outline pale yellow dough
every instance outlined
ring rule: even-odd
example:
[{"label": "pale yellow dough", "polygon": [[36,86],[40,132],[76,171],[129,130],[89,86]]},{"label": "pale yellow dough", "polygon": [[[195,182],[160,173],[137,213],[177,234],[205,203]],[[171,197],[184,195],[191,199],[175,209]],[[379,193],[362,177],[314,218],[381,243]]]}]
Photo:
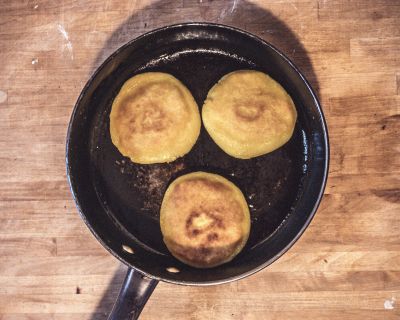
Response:
[{"label": "pale yellow dough", "polygon": [[125,82],[113,103],[110,118],[110,132],[112,141],[121,153],[130,158],[134,163],[146,164],[170,162],[188,153],[195,143],[200,133],[201,121],[198,107],[189,90],[177,79],[169,74],[157,72],[150,72],[137,75]]},{"label": "pale yellow dough", "polygon": [[241,70],[227,74],[215,85],[210,90],[202,109],[202,117],[205,128],[219,147],[231,156],[242,159],[247,159],[255,157],[271,152],[285,144],[292,136],[296,122],[297,114],[295,106],[291,98],[281,85],[266,74],[261,72],[248,70]]}]

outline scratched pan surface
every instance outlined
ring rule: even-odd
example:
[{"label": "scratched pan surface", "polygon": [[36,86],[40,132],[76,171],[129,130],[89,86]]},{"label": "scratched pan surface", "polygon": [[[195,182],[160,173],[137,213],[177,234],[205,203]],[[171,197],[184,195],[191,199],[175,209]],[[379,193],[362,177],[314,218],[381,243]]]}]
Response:
[{"label": "scratched pan surface", "polygon": [[[328,145],[326,128],[321,109],[311,89],[296,68],[277,50],[261,40],[242,31],[225,26],[205,24],[184,24],[159,29],[134,40],[118,50],[101,66],[87,84],[78,100],[71,119],[67,140],[67,169],[72,192],[82,217],[90,229],[105,248],[125,263],[151,277],[176,283],[193,284],[206,284],[219,283],[244,277],[270,264],[287,250],[303,232],[313,216],[321,198],[326,180],[328,160]],[[253,69],[268,73],[286,89],[294,100],[298,113],[298,119],[293,136],[289,142],[274,152],[249,160],[236,159],[224,153],[211,139],[202,125],[200,137],[191,151],[185,156],[167,164],[139,165],[122,156],[111,141],[109,130],[109,116],[112,102],[125,81],[136,74],[151,71],[167,72],[179,79],[190,89],[200,109],[210,88],[225,74],[238,69]],[[216,268],[205,270],[195,269],[181,263],[172,257],[163,243],[159,223],[159,211],[164,192],[171,181],[183,174],[199,170],[217,173],[238,184],[247,199],[251,213],[251,234],[246,247],[232,262]],[[124,251],[122,245],[132,247],[134,254]],[[180,273],[171,273],[166,270],[171,267],[179,269]]]}]

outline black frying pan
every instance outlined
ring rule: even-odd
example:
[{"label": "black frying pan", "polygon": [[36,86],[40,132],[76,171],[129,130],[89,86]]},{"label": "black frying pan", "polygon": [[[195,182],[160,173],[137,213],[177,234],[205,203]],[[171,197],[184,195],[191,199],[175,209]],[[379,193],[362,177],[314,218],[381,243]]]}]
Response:
[{"label": "black frying pan", "polygon": [[[69,125],[66,150],[67,173],[73,195],[81,216],[91,231],[107,250],[130,267],[123,287],[109,319],[126,319],[137,318],[151,293],[159,280],[178,284],[201,285],[219,284],[243,278],[260,270],[273,262],[289,249],[300,236],[310,222],[321,200],[327,177],[329,152],[327,130],[320,105],[309,84],[292,62],[270,44],[246,32],[230,27],[206,23],[191,23],[165,27],[146,34],[121,47],[106,60],[87,83],[76,104]],[[298,119],[293,136],[289,142],[274,152],[249,160],[239,160],[225,154],[211,139],[203,127],[199,138],[192,150],[185,156],[167,164],[139,165],[122,156],[111,142],[109,131],[109,115],[112,102],[124,82],[135,74],[150,71],[160,71],[172,74],[187,86],[201,108],[208,91],[223,75],[238,69],[254,69],[268,73],[286,89],[294,100],[298,113]],[[246,247],[233,261],[213,269],[197,269],[186,265],[173,258],[163,243],[159,223],[159,210],[163,195],[169,183],[180,175],[197,170],[217,173],[229,179],[241,188],[249,204],[252,220],[251,233]]]}]

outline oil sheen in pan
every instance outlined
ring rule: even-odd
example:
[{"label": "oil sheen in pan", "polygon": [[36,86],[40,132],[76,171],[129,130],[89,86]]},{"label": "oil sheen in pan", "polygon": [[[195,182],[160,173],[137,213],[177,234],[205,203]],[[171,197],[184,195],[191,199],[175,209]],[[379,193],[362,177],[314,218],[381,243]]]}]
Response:
[{"label": "oil sheen in pan", "polygon": [[[247,160],[236,159],[225,154],[212,140],[203,126],[198,140],[192,150],[186,155],[171,163],[146,165],[135,164],[121,155],[111,141],[109,130],[109,115],[112,102],[119,88],[110,91],[110,96],[103,112],[99,112],[94,120],[91,141],[91,159],[96,191],[106,210],[120,228],[143,244],[147,249],[154,248],[161,254],[167,254],[168,252],[163,242],[159,225],[159,211],[164,192],[171,181],[180,175],[190,172],[200,170],[219,174],[231,180],[243,191],[250,208],[252,223],[251,233],[247,246],[253,247],[276,231],[290,213],[301,193],[301,186],[307,163],[307,138],[304,133],[301,114],[299,117],[292,137],[288,143],[271,153],[255,158]],[[197,50],[185,50],[158,57],[144,62],[141,67],[131,70],[126,75],[124,80],[138,73],[152,71],[169,72],[188,86],[200,108],[210,88],[224,75],[232,71],[242,69],[254,69],[269,72],[257,67],[253,62],[221,50],[195,49]]]}]

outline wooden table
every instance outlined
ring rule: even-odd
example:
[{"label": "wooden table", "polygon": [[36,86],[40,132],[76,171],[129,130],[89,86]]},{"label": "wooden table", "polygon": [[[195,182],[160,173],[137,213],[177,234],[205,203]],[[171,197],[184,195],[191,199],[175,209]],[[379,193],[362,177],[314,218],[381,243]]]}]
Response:
[{"label": "wooden table", "polygon": [[64,157],[66,129],[73,106],[84,84],[99,64],[119,46],[142,33],[163,25],[186,21],[211,21],[237,26],[261,36],[281,49],[300,67],[319,94],[330,130],[331,154],[330,176],[322,204],[314,220],[303,236],[288,253],[270,267],[247,279],[221,286],[200,288],[159,284],[142,315],[142,319],[400,319],[400,313],[400,52],[400,3],[395,0],[313,0],[224,1],[192,0],[147,1],[101,0],[41,0],[17,1],[0,0],[0,320],[41,319],[106,319],[127,269],[100,246],[78,216],[66,180]]}]

